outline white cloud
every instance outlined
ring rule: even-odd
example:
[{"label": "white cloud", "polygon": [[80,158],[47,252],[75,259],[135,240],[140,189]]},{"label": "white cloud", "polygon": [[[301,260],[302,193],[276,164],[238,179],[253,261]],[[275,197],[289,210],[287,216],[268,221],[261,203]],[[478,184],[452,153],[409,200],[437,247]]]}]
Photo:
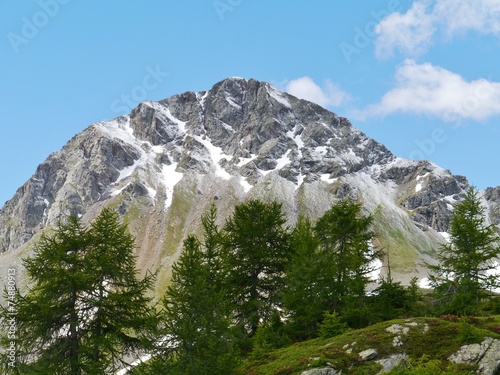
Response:
[{"label": "white cloud", "polygon": [[490,34],[500,36],[500,0],[438,0],[434,8],[434,13],[437,19],[443,26],[448,36],[451,36],[464,33],[469,30],[473,30],[483,34]]},{"label": "white cloud", "polygon": [[375,116],[382,116],[398,112],[436,116],[445,121],[457,121],[468,120],[483,121],[500,114],[500,83],[482,79],[471,81],[466,81],[459,75],[438,66],[434,66],[428,63],[420,64],[408,59],[398,69],[396,73],[396,87],[387,92],[381,99],[379,103],[371,105],[356,114],[359,119]]},{"label": "white cloud", "polygon": [[285,91],[301,99],[304,99],[320,105],[324,107],[331,106],[339,106],[345,104],[350,98],[350,96],[329,80],[325,81],[322,87],[318,86],[309,76],[305,76],[289,81],[286,86]]},{"label": "white cloud", "polygon": [[411,8],[405,14],[393,13],[383,18],[375,28],[376,35],[375,46],[377,57],[388,57],[396,50],[409,55],[417,55],[426,51],[437,39],[442,38],[450,39],[457,35],[465,34],[470,31],[493,35],[500,37],[500,0],[419,0],[414,2]]},{"label": "white cloud", "polygon": [[402,52],[412,55],[421,53],[429,47],[432,41],[432,37],[436,29],[434,25],[433,18],[427,11],[430,1],[417,1],[405,14],[397,13],[393,13],[385,17],[381,21],[375,28],[375,32],[378,36],[375,42],[376,57],[384,57],[392,55],[394,49],[398,49]]}]

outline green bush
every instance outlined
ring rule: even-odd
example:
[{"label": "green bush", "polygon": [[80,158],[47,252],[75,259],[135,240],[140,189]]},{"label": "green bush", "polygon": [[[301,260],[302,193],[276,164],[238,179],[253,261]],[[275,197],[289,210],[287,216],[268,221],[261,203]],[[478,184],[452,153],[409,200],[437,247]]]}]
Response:
[{"label": "green bush", "polygon": [[320,336],[323,338],[328,338],[340,335],[350,330],[348,324],[343,321],[342,317],[335,312],[331,313],[325,312],[323,322],[319,325]]},{"label": "green bush", "polygon": [[386,374],[391,375],[462,375],[471,374],[470,370],[461,369],[460,366],[449,364],[451,365],[444,365],[441,361],[437,360],[429,360],[428,356],[424,356],[417,360],[411,360],[395,368]]}]

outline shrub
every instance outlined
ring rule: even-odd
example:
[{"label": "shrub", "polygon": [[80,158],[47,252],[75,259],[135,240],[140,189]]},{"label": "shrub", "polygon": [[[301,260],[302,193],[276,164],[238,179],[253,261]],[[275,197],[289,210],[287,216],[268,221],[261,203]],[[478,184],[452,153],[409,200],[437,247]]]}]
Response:
[{"label": "shrub", "polygon": [[320,336],[323,338],[328,338],[336,336],[344,333],[349,331],[349,327],[336,312],[331,313],[327,312],[324,315],[324,319],[322,323],[321,323],[319,327],[320,331]]}]

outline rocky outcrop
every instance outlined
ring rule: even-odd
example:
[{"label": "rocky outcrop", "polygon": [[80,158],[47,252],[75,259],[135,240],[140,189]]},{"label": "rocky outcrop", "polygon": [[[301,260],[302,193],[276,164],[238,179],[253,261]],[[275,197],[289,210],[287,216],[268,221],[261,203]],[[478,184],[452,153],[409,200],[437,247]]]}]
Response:
[{"label": "rocky outcrop", "polygon": [[[402,245],[398,238],[408,239],[404,254],[411,254],[415,264],[414,271],[418,271],[418,260],[432,251],[443,238],[436,233],[447,231],[454,205],[468,185],[465,178],[453,175],[431,163],[397,158],[381,144],[363,134],[347,120],[317,105],[281,92],[266,82],[232,78],[217,83],[208,91],[182,93],[158,102],[144,101],[128,115],[92,125],[69,141],[65,147],[41,164],[33,176],[0,211],[0,253],[19,251],[34,236],[70,214],[78,215],[89,221],[104,206],[118,207],[136,235],[145,265],[167,268],[174,261],[186,232],[197,232],[196,224],[201,213],[217,196],[222,220],[234,204],[248,197],[282,201],[291,223],[302,212],[313,219],[321,215],[339,197],[351,196],[364,200],[366,211],[379,214],[380,244],[396,252]],[[487,192],[492,220],[499,222],[500,193],[494,190]],[[394,261],[393,276],[398,274],[398,266]],[[401,273],[408,274],[408,268],[406,264]]]},{"label": "rocky outcrop", "polygon": [[487,337],[483,342],[464,346],[456,353],[449,357],[449,361],[456,363],[463,363],[471,365],[478,365],[478,370],[481,375],[494,375],[499,373],[500,369],[500,340]]},{"label": "rocky outcrop", "polygon": [[500,186],[495,188],[487,188],[484,192],[483,196],[485,201],[488,206],[489,216],[491,223],[498,226],[500,225]]},{"label": "rocky outcrop", "polygon": [[375,361],[383,367],[384,368],[380,371],[379,371],[377,375],[380,375],[389,372],[395,368],[406,362],[409,358],[408,354],[402,353],[398,353],[396,354],[390,355],[389,357],[379,360]]},{"label": "rocky outcrop", "polygon": [[358,353],[358,358],[362,361],[369,361],[374,359],[378,356],[378,352],[377,349],[373,348],[368,348],[370,349],[367,349]]},{"label": "rocky outcrop", "polygon": [[300,375],[341,375],[342,373],[342,371],[340,370],[338,371],[332,368],[328,367],[324,368],[316,368],[302,372],[302,374]]}]

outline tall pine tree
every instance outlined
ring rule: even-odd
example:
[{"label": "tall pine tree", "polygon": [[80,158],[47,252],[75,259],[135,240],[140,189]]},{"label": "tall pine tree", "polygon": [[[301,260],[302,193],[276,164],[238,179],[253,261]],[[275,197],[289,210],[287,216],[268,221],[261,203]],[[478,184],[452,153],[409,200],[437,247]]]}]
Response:
[{"label": "tall pine tree", "polygon": [[[24,296],[17,290],[15,298],[16,322],[18,330],[15,342],[16,352],[16,372],[23,374],[68,374],[72,375],[103,374],[115,371],[126,365],[124,356],[149,349],[150,342],[142,334],[149,328],[153,329],[155,322],[153,309],[149,305],[150,300],[144,296],[153,281],[151,275],[139,281],[136,276],[132,237],[126,233],[126,228],[118,223],[118,215],[106,208],[89,228],[84,228],[76,217],[70,217],[66,224],[60,224],[53,235],[42,237],[35,247],[34,256],[24,261],[27,274],[33,285]],[[8,310],[4,306],[1,313],[5,317]]]},{"label": "tall pine tree", "polygon": [[334,292],[328,288],[330,281],[330,275],[327,271],[330,265],[324,252],[319,252],[319,242],[314,234],[311,221],[305,217],[300,217],[291,234],[291,246],[293,250],[293,256],[286,270],[286,286],[283,290],[283,300],[286,311],[289,316],[286,322],[287,330],[295,340],[300,341],[318,336],[318,325],[323,319],[325,311],[329,311],[331,298],[329,294]]},{"label": "tall pine tree", "polygon": [[280,300],[284,277],[285,268],[291,256],[289,232],[285,226],[286,220],[282,211],[282,206],[279,202],[264,203],[258,200],[252,200],[236,206],[233,214],[226,222],[224,229],[224,247],[225,266],[228,273],[226,278],[227,286],[233,306],[235,320],[240,326],[247,337],[254,336],[261,322],[268,321],[273,315],[275,308],[282,305]]},{"label": "tall pine tree", "polygon": [[450,236],[450,242],[442,245],[437,256],[439,265],[428,265],[433,273],[430,277],[431,284],[436,290],[445,307],[445,312],[460,314],[471,314],[477,312],[479,302],[492,296],[492,290],[500,287],[500,279],[492,272],[496,265],[495,261],[500,255],[500,246],[499,238],[494,225],[487,225],[483,207],[477,192],[474,188],[470,188],[466,193],[463,201],[454,207],[454,213],[449,232]]},{"label": "tall pine tree", "polygon": [[197,238],[191,235],[184,242],[183,251],[179,259],[173,266],[172,283],[168,288],[165,296],[163,318],[165,341],[163,350],[152,362],[153,374],[161,373],[191,375],[216,375],[231,374],[238,363],[237,346],[232,327],[230,307],[226,292],[222,287],[220,261],[220,241],[219,232],[216,222],[216,211],[214,206],[201,218],[204,229],[204,241],[202,245]]},{"label": "tall pine tree", "polygon": [[95,221],[91,223],[89,232],[92,243],[91,250],[86,255],[86,263],[92,278],[91,292],[81,296],[83,304],[90,308],[88,321],[84,323],[87,332],[86,345],[90,351],[91,362],[96,366],[95,374],[107,371],[116,371],[128,363],[123,361],[123,357],[143,352],[152,349],[152,342],[156,325],[156,316],[151,305],[151,299],[145,295],[152,289],[155,275],[149,274],[141,280],[137,279],[136,259],[133,254],[134,246],[134,239],[127,231],[126,226],[119,223],[118,214],[110,209],[104,209]]},{"label": "tall pine tree", "polygon": [[356,327],[367,323],[362,321],[366,314],[362,311],[367,307],[364,302],[366,289],[369,282],[369,275],[374,269],[374,260],[379,257],[378,252],[371,248],[371,241],[374,235],[371,229],[373,219],[371,215],[366,216],[362,215],[362,203],[346,198],[335,204],[317,221],[314,230],[320,244],[320,248],[328,260],[330,267],[324,271],[330,273],[330,283],[328,287],[329,308],[331,312],[336,311],[345,317],[349,316],[350,324]]}]

